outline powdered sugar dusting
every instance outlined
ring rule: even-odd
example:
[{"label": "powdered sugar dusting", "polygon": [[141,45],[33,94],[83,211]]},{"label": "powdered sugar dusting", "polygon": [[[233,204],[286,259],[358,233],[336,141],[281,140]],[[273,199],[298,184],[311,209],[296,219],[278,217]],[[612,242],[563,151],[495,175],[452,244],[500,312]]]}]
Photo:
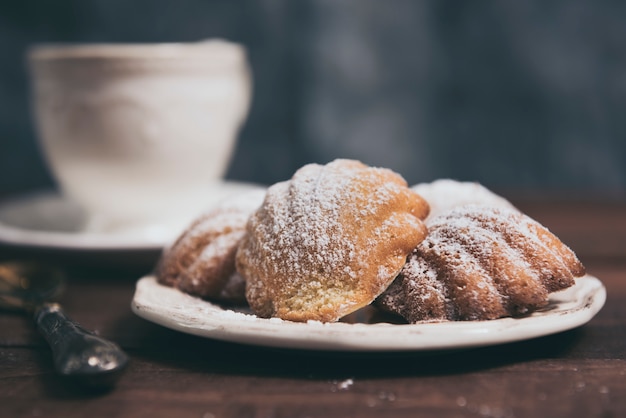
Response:
[{"label": "powdered sugar dusting", "polygon": [[[310,164],[298,170],[291,180],[276,184],[269,189],[264,204],[251,218],[248,227],[248,237],[239,250],[238,265],[251,283],[246,291],[252,306],[255,299],[265,300],[257,309],[281,309],[271,304],[284,303],[290,311],[297,313],[313,308],[323,317],[323,312],[334,312],[341,308],[341,316],[372,301],[364,299],[371,288],[381,287],[381,292],[401,267],[410,248],[394,263],[380,259],[380,254],[393,259],[399,253],[389,236],[408,234],[421,226],[404,201],[412,197],[423,201],[408,189],[405,182],[397,175],[386,169],[373,169],[355,161],[337,160],[325,166]],[[381,251],[381,246],[385,246],[387,251]],[[404,229],[402,233],[395,232]]]},{"label": "powdered sugar dusting", "polygon": [[509,315],[522,314],[547,304],[548,292],[564,288],[573,284],[571,270],[577,267],[575,263],[565,266],[563,257],[556,257],[560,253],[577,260],[570,250],[538,223],[514,209],[504,207],[496,208],[483,205],[466,205],[451,209],[430,220],[428,237],[417,247],[398,277],[380,299],[380,304],[387,309],[401,314],[411,322],[451,319],[492,319]]},{"label": "powdered sugar dusting", "polygon": [[410,187],[422,196],[429,204],[431,209],[429,217],[427,219],[427,225],[435,218],[441,214],[456,207],[472,204],[478,204],[493,207],[515,209],[513,205],[506,199],[496,194],[479,183],[471,182],[461,182],[450,179],[441,179],[428,183],[421,183]]},{"label": "powdered sugar dusting", "polygon": [[206,234],[206,231],[222,231],[236,229],[244,229],[249,217],[261,204],[265,195],[265,189],[257,189],[234,195],[222,201],[198,218],[188,229],[186,233],[188,237],[195,237]]},{"label": "powdered sugar dusting", "polygon": [[241,277],[236,277],[234,259],[236,249],[245,234],[245,226],[249,217],[262,203],[265,193],[265,189],[260,188],[228,197],[207,212],[196,219],[169,249],[165,250],[157,269],[160,282],[177,287],[191,294],[218,299],[239,301],[244,299],[245,285],[243,285]]},{"label": "powdered sugar dusting", "polygon": [[[270,221],[269,225],[260,222],[254,227],[268,230],[262,235],[267,238],[262,244],[264,253],[270,253],[273,262],[268,264],[268,275],[275,275],[287,270],[297,277],[317,277],[318,273],[310,270],[311,266],[321,266],[333,271],[342,268],[344,273],[352,277],[357,276],[350,263],[354,259],[358,251],[352,241],[348,239],[342,225],[340,209],[345,201],[344,196],[356,174],[354,170],[348,170],[340,177],[330,170],[322,170],[318,165],[307,165],[289,182],[281,183],[271,187],[267,199],[266,210],[271,211],[271,215],[263,218]],[[308,292],[313,289],[323,292],[320,282],[312,279],[302,293]],[[370,209],[367,205],[359,212],[367,214]]]},{"label": "powdered sugar dusting", "polygon": [[207,245],[199,255],[196,261],[201,263],[206,262],[212,259],[220,259],[226,255],[233,247],[238,245],[239,242],[244,235],[244,231],[238,230],[240,231],[235,231],[219,235]]}]

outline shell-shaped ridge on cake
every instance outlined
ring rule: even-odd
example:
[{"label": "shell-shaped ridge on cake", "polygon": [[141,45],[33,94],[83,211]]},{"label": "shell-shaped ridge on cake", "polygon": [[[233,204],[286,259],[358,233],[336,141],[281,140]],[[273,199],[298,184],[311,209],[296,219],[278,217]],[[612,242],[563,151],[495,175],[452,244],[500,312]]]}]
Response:
[{"label": "shell-shaped ridge on cake", "polygon": [[271,186],[261,207],[251,216],[247,226],[247,234],[239,248],[236,261],[237,269],[247,280],[246,297],[252,309],[261,317],[277,317],[288,320],[332,322],[370,303],[387,288],[401,269],[411,251],[425,237],[427,230],[422,221],[428,214],[428,204],[416,193],[410,190],[402,177],[388,169],[370,167],[354,160],[336,160],[326,165],[310,164],[299,169],[291,179]]},{"label": "shell-shaped ridge on cake", "polygon": [[460,320],[484,320],[523,315],[545,306],[548,302],[549,293],[564,289],[574,284],[575,278],[584,275],[585,269],[572,250],[547,229],[536,221],[514,209],[479,205],[466,205],[444,212],[429,222],[429,234],[413,251],[399,275],[377,301],[378,307],[399,314],[412,323],[427,321]]},{"label": "shell-shaped ridge on cake", "polygon": [[217,301],[233,303],[245,303],[245,279],[235,271],[235,257],[237,249],[246,232],[245,228],[250,214],[260,206],[265,195],[265,188],[258,188],[228,197],[195,219],[170,247],[165,249],[156,267],[156,276],[160,283],[177,288],[189,294]]}]

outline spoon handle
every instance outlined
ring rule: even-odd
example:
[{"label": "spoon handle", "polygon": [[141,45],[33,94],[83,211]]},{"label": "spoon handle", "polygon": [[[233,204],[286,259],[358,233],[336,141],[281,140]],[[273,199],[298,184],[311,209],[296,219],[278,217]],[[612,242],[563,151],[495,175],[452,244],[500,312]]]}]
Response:
[{"label": "spoon handle", "polygon": [[98,336],[86,330],[65,315],[60,305],[48,303],[41,306],[35,311],[35,320],[38,330],[46,340],[52,349],[54,366],[57,372],[61,375],[93,386],[107,386],[114,383],[128,363],[128,356],[114,343]]}]

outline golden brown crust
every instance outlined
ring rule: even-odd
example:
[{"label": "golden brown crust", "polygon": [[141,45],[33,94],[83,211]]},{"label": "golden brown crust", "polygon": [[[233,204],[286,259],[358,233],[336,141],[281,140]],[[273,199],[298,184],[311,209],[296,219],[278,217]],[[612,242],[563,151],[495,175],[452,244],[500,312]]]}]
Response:
[{"label": "golden brown crust", "polygon": [[237,269],[247,280],[246,297],[253,310],[261,317],[276,317],[296,321],[318,320],[325,322],[332,322],[370,303],[387,287],[403,266],[407,256],[425,236],[427,231],[421,220],[428,215],[428,204],[417,194],[409,189],[401,177],[389,170],[368,167],[359,162],[347,160],[337,160],[324,166],[310,164],[298,170],[290,181],[279,183],[269,189],[263,204],[251,217],[247,227],[247,234],[240,245],[236,260]]},{"label": "golden brown crust", "polygon": [[410,322],[449,320],[483,320],[524,314],[546,305],[549,293],[571,286],[575,278],[584,274],[584,268],[573,252],[545,228],[527,216],[511,209],[469,205],[452,210],[432,219],[429,225],[429,235],[413,252],[398,277],[376,302],[382,308],[402,315]]},{"label": "golden brown crust", "polygon": [[261,203],[265,192],[264,190],[254,190],[226,200],[195,220],[170,248],[165,250],[157,266],[156,275],[160,283],[178,288],[187,293],[211,299],[232,302],[245,302],[245,282],[235,270],[235,255],[239,244],[245,233],[245,226],[249,216]]}]

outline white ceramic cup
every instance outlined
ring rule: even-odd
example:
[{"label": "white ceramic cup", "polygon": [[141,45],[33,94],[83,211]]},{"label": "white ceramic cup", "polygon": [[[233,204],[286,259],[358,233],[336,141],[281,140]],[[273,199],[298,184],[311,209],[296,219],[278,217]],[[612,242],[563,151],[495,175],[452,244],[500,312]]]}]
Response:
[{"label": "white ceramic cup", "polygon": [[34,110],[42,151],[63,193],[85,209],[88,219],[87,231],[107,231],[135,229],[150,226],[179,227],[206,208],[213,199],[211,189],[222,178],[229,163],[239,129],[246,117],[250,100],[251,78],[244,47],[220,39],[195,43],[146,44],[38,45],[29,51]]}]

